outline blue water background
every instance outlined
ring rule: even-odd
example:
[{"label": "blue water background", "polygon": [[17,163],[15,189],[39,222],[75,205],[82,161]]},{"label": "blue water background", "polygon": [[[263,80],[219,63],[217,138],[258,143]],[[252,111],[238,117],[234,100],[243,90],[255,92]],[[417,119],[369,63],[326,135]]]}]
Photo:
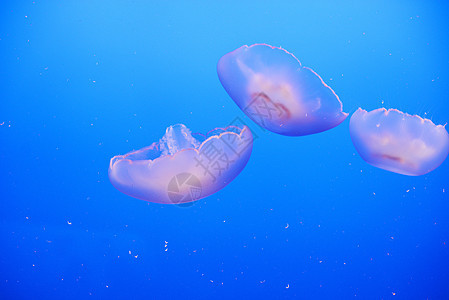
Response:
[{"label": "blue water background", "polygon": [[[309,299],[427,299],[449,299],[449,160],[427,176],[411,177],[387,172],[368,165],[357,154],[349,137],[349,118],[337,128],[319,134],[294,138],[263,132],[240,111],[221,86],[216,73],[216,63],[221,56],[244,44],[267,43],[290,50],[303,64],[314,69],[338,93],[346,112],[353,113],[359,106],[371,110],[379,107],[394,108],[433,119],[434,123],[445,124],[449,121],[449,3],[443,1],[78,1],[4,1],[0,3],[0,203],[0,299],[230,299],[292,298]],[[230,124],[236,117],[244,120],[257,135],[251,159],[241,174],[223,190],[188,207],[154,204],[131,198],[114,189],[106,176],[110,157],[157,142],[169,125],[183,123],[197,133]]]}]

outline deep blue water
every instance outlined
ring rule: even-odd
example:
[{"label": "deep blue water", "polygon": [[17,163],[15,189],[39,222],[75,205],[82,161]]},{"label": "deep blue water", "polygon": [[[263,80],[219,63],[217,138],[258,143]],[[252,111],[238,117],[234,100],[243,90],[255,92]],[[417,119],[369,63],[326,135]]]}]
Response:
[{"label": "deep blue water", "polygon": [[[318,1],[70,1],[5,1],[0,6],[0,299],[76,299],[92,297],[106,299],[276,299],[289,298],[312,299],[449,299],[449,159],[430,174],[414,178],[380,170],[365,163],[357,154],[349,136],[349,118],[335,129],[304,137],[287,137],[262,131],[243,114],[222,88],[215,71],[218,58],[244,44],[265,43],[282,47],[295,54],[303,64],[314,69],[339,96],[346,112],[353,113],[359,106],[371,110],[379,107],[394,108],[426,117],[441,125],[449,122],[449,4],[444,1]],[[153,204],[129,197],[116,190],[108,180],[107,171],[110,157],[152,144],[162,136],[167,126],[181,122],[198,133],[227,124],[241,117],[257,134],[251,159],[241,174],[225,189],[188,207]]]}]

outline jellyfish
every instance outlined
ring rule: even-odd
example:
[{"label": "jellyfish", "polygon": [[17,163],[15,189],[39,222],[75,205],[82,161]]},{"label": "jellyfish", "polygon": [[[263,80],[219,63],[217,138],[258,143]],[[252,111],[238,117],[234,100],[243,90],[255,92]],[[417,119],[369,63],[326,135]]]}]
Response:
[{"label": "jellyfish", "polygon": [[276,133],[289,136],[302,136],[322,132],[335,127],[345,120],[348,114],[342,111],[342,104],[335,92],[311,69],[303,66],[294,55],[283,49],[264,44],[257,44],[250,46],[243,46],[223,56],[219,61],[217,67],[218,78],[226,91],[239,107],[246,114],[255,122],[264,128]]},{"label": "jellyfish", "polygon": [[243,170],[251,155],[253,138],[250,130],[245,126],[241,127],[233,126],[214,129],[205,135],[193,134],[185,125],[177,124],[167,128],[165,134],[160,140],[147,147],[121,155],[115,156],[110,160],[109,171],[109,178],[113,186],[120,191],[132,197],[156,203],[173,204],[180,204],[195,201],[213,194],[225,187]]},{"label": "jellyfish", "polygon": [[444,126],[440,125],[436,125],[430,120],[422,118],[416,115],[410,115],[395,109],[389,109],[381,108],[368,112],[360,108],[352,115],[350,122],[350,136],[357,151],[364,161],[378,168],[405,175],[417,176],[426,174],[433,170],[443,163],[449,152],[449,136]]}]

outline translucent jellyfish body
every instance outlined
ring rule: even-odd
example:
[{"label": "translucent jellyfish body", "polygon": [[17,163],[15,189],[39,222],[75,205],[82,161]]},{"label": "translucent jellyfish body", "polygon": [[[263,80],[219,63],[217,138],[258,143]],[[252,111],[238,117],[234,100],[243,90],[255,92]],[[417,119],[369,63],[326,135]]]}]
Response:
[{"label": "translucent jellyfish body", "polygon": [[116,156],[111,159],[109,169],[109,177],[112,184],[120,191],[130,196],[155,203],[178,204],[194,201],[208,196],[227,186],[243,169],[251,156],[253,138],[250,130],[245,125],[241,128],[233,126],[215,129],[206,135],[192,134],[188,128],[183,125],[179,124],[167,128],[165,135],[159,142],[145,148],[122,155]]},{"label": "translucent jellyfish body", "polygon": [[223,56],[219,61],[217,67],[218,76],[225,90],[236,103],[250,118],[261,126],[275,133],[290,136],[299,136],[317,133],[328,130],[338,125],[345,120],[347,114],[342,111],[342,103],[332,89],[323,82],[319,75],[309,68],[302,66],[295,56],[283,49],[263,44],[257,44],[250,46],[243,46]]},{"label": "translucent jellyfish body", "polygon": [[356,150],[365,161],[376,167],[401,174],[416,176],[425,174],[437,168],[445,159],[449,152],[449,135],[443,125],[436,125],[431,121],[415,115],[410,115],[395,109],[391,109],[387,110],[383,108],[378,109],[368,112],[359,108],[352,116],[350,120],[350,135]]}]

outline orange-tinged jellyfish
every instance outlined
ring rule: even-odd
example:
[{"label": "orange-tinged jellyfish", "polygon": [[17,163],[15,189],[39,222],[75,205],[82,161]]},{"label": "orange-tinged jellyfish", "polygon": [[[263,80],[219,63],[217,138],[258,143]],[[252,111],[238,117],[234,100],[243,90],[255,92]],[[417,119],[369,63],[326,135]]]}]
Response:
[{"label": "orange-tinged jellyfish", "polygon": [[164,136],[160,141],[142,149],[113,157],[110,161],[109,172],[109,178],[114,187],[126,194],[133,197],[151,202],[170,204],[180,204],[195,201],[217,192],[231,182],[243,169],[249,160],[252,150],[253,137],[250,130],[245,125],[241,128],[234,126],[214,129],[205,135],[193,134],[185,125],[178,124],[168,127]]},{"label": "orange-tinged jellyfish", "polygon": [[345,120],[348,114],[342,111],[342,103],[332,89],[311,69],[303,66],[294,55],[283,49],[264,44],[256,44],[251,46],[243,46],[223,56],[218,62],[217,71],[220,81],[228,94],[236,103],[250,118],[261,126],[275,133],[290,136],[302,136],[322,132],[335,127]]},{"label": "orange-tinged jellyfish", "polygon": [[449,135],[444,126],[440,125],[436,125],[430,120],[422,118],[416,115],[410,115],[395,109],[389,109],[381,108],[368,112],[360,108],[351,116],[350,123],[350,133],[352,141],[357,151],[366,162],[376,167],[393,172],[406,175],[415,176],[423,175],[433,170],[443,163],[449,152]]}]

